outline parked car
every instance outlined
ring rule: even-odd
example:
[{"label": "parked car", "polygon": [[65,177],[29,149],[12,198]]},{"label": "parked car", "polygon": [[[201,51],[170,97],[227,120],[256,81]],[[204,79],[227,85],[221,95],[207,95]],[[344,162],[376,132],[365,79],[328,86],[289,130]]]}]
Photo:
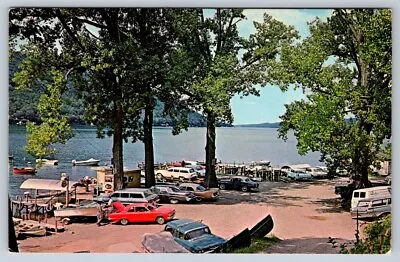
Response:
[{"label": "parked car", "polygon": [[195,221],[191,219],[179,219],[177,220],[171,221],[166,224],[164,231],[171,233],[175,241],[182,246],[188,250],[193,253],[208,253],[217,252],[221,250],[226,242],[226,240],[221,237],[217,236],[213,234],[208,226],[199,221]]},{"label": "parked car", "polygon": [[328,171],[327,173],[324,169],[317,167],[313,168],[306,168],[306,172],[310,174],[314,178],[327,178],[328,176]]},{"label": "parked car", "polygon": [[223,189],[240,190],[246,192],[251,190],[258,191],[259,189],[259,183],[255,182],[248,177],[242,176],[234,176],[230,178],[222,178],[218,180],[219,186],[220,189],[225,190]]},{"label": "parked car", "polygon": [[173,185],[157,185],[152,187],[151,186],[151,191],[159,196],[159,202],[164,203],[168,203],[175,204],[181,202],[190,202],[196,200],[196,197],[193,192],[185,192],[181,190],[177,187]]},{"label": "parked car", "polygon": [[148,223],[155,222],[159,224],[163,224],[168,221],[174,218],[176,212],[174,208],[164,207],[156,207],[150,204],[146,203],[137,203],[129,204],[125,206],[120,202],[116,202],[112,204],[117,210],[117,212],[111,213],[108,217],[109,220],[114,223],[121,223],[122,225],[126,225],[129,223],[142,223],[146,222]]},{"label": "parked car", "polygon": [[189,168],[193,168],[198,174],[199,177],[204,178],[205,176],[206,171],[205,170],[201,165],[185,165],[185,167]]},{"label": "parked car", "polygon": [[287,177],[293,180],[300,181],[304,181],[311,180],[313,178],[311,174],[308,173],[304,170],[297,170],[293,169],[288,172],[287,173]]},{"label": "parked car", "polygon": [[111,198],[114,203],[118,201],[124,204],[135,203],[150,203],[157,202],[159,199],[158,195],[154,194],[151,190],[142,188],[124,188],[126,189],[117,190],[110,194],[104,194],[93,198],[94,201],[99,202],[107,203]]},{"label": "parked car", "polygon": [[203,200],[217,200],[219,197],[219,189],[217,188],[213,188],[207,189],[201,185],[193,183],[181,183],[179,187],[180,190],[188,192],[193,192],[197,198],[196,198],[198,201]]},{"label": "parked car", "polygon": [[166,170],[158,170],[154,173],[156,173],[156,179],[160,181],[172,180],[176,180],[177,179],[182,182],[187,181],[192,181],[198,178],[198,173],[193,168],[181,167],[171,167]]},{"label": "parked car", "polygon": [[356,207],[351,208],[351,212],[352,218],[356,219],[357,218],[378,218],[391,213],[391,197],[377,197],[379,198],[375,198],[363,199],[359,201]]}]

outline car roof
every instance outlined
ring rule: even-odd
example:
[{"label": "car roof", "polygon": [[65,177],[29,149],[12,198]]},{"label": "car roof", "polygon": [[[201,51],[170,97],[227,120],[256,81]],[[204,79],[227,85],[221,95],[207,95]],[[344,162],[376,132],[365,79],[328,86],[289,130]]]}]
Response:
[{"label": "car roof", "polygon": [[146,188],[124,188],[126,189],[122,189],[114,191],[115,192],[117,193],[122,192],[144,192],[150,190]]},{"label": "car roof", "polygon": [[178,186],[194,186],[192,187],[202,186],[200,184],[192,183],[182,183]]},{"label": "car roof", "polygon": [[172,227],[173,228],[179,228],[180,233],[181,232],[186,232],[197,228],[208,227],[200,221],[196,221],[191,219],[185,218],[181,218],[183,219],[179,219],[168,222],[168,226]]}]

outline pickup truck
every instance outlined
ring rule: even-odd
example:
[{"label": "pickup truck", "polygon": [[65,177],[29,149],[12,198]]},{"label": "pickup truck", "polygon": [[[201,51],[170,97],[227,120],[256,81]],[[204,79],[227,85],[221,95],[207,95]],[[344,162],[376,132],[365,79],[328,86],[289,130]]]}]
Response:
[{"label": "pickup truck", "polygon": [[222,190],[228,189],[235,190],[240,190],[244,192],[250,191],[251,190],[258,191],[259,189],[259,183],[252,181],[249,177],[241,176],[233,176],[235,177],[227,178],[221,178],[218,180],[219,188]]}]

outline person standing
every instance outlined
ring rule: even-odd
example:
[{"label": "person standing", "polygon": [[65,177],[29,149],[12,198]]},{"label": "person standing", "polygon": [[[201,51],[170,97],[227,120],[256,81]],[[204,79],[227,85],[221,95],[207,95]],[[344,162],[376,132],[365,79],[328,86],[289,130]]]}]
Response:
[{"label": "person standing", "polygon": [[97,226],[101,226],[101,222],[103,221],[104,217],[104,212],[103,207],[101,202],[98,202],[97,209],[97,223],[96,221]]}]

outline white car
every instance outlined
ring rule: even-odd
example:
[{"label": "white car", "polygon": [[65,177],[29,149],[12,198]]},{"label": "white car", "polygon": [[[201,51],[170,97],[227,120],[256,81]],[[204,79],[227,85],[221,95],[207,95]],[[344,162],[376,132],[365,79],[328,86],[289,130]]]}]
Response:
[{"label": "white car", "polygon": [[307,180],[311,180],[313,178],[311,174],[306,172],[305,170],[295,170],[291,169],[287,174],[287,177],[293,180],[303,180],[303,181]]},{"label": "white car", "polygon": [[182,182],[187,181],[192,181],[198,178],[198,174],[199,174],[195,169],[186,167],[171,167],[166,170],[157,170],[155,171],[156,175],[156,179],[160,181],[171,180],[175,180],[177,179]]},{"label": "white car", "polygon": [[205,168],[204,170],[202,166],[198,165],[185,165],[185,167],[192,168],[197,172],[199,173],[199,176],[204,178],[205,176],[206,171]]},{"label": "white car", "polygon": [[310,175],[314,178],[326,178],[328,176],[328,172],[324,171],[322,168],[318,167],[314,168],[307,168],[306,171],[307,173],[312,174]]}]

